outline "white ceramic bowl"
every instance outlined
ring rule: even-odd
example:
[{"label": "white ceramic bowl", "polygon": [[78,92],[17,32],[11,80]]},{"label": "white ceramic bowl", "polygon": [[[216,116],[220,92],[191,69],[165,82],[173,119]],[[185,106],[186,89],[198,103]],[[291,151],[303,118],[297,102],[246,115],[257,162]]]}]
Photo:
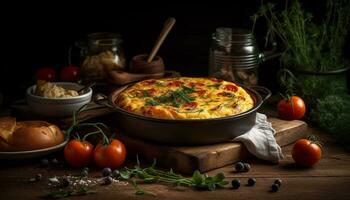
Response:
[{"label": "white ceramic bowl", "polygon": [[[47,98],[35,95],[34,94],[35,89],[37,85],[33,85],[26,90],[26,94],[27,102],[34,112],[44,116],[53,117],[63,117],[72,116],[74,112],[84,105],[90,102],[92,97],[92,89],[88,88],[84,94],[75,97],[63,98]],[[79,84],[75,83],[67,82],[55,82],[53,83],[66,89],[80,90],[84,87]]]}]

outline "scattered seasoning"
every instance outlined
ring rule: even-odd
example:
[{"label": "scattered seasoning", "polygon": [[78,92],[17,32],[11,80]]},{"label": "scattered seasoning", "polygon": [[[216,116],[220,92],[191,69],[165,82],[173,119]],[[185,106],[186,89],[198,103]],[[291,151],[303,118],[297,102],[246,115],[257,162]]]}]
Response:
[{"label": "scattered seasoning", "polygon": [[80,187],[82,188],[75,189],[71,189],[65,190],[61,189],[54,191],[49,192],[42,196],[44,198],[50,199],[54,198],[58,199],[59,198],[63,198],[71,196],[80,196],[89,194],[93,194],[97,192],[92,188],[84,187]]},{"label": "scattered seasoning", "polygon": [[63,177],[61,182],[61,186],[63,187],[67,187],[72,184],[71,183],[71,182],[68,177]]},{"label": "scattered seasoning", "polygon": [[35,181],[40,181],[42,179],[42,175],[39,173],[35,175]]},{"label": "scattered seasoning", "polygon": [[255,186],[256,182],[256,179],[254,178],[250,178],[249,177],[247,186]]},{"label": "scattered seasoning", "polygon": [[82,170],[81,175],[83,177],[88,177],[89,172],[85,170]]},{"label": "scattered seasoning", "polygon": [[88,167],[84,167],[83,170],[84,171],[85,171],[89,172],[89,168]]},{"label": "scattered seasoning", "polygon": [[49,187],[49,192],[42,197],[47,198],[62,198],[72,196],[85,195],[92,194],[96,193],[96,190],[95,190],[98,185],[109,185],[113,183],[117,183],[121,185],[127,185],[128,183],[124,181],[120,181],[116,179],[114,179],[110,176],[102,178],[91,178],[78,176],[74,176],[68,175],[69,176],[56,177],[52,177],[48,179],[49,181],[48,185]]},{"label": "scattered seasoning", "polygon": [[48,178],[49,183],[47,184],[50,186],[55,186],[56,187],[60,185],[60,182],[57,177],[50,177],[52,178]]}]

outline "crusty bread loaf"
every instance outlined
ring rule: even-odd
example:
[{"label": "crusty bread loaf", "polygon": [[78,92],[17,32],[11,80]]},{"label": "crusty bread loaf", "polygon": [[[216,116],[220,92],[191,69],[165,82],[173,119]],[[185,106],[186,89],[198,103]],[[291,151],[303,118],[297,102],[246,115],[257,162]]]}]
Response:
[{"label": "crusty bread loaf", "polygon": [[0,151],[21,151],[41,149],[51,147],[59,144],[64,141],[64,135],[57,126],[44,121],[24,121],[16,122],[15,118],[8,117],[4,118],[0,118]]}]

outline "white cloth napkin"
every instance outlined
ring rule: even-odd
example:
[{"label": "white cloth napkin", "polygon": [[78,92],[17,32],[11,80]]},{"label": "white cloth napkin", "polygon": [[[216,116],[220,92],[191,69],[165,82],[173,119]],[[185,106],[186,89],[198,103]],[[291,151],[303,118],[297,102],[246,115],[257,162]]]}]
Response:
[{"label": "white cloth napkin", "polygon": [[284,157],[280,146],[278,145],[274,136],[276,132],[272,127],[271,123],[268,122],[266,115],[257,112],[256,117],[256,123],[252,129],[248,132],[240,136],[236,137],[233,141],[237,141],[241,142],[245,145],[249,152],[258,158],[276,163]]}]

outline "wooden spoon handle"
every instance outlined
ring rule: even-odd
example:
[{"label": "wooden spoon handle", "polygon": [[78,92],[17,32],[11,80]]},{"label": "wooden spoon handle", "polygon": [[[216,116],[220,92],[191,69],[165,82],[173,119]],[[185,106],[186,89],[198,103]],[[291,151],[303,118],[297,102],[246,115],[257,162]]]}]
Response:
[{"label": "wooden spoon handle", "polygon": [[150,54],[147,60],[148,64],[149,63],[152,61],[159,49],[164,40],[165,39],[172,28],[176,21],[175,18],[169,18],[165,23],[161,32]]}]

